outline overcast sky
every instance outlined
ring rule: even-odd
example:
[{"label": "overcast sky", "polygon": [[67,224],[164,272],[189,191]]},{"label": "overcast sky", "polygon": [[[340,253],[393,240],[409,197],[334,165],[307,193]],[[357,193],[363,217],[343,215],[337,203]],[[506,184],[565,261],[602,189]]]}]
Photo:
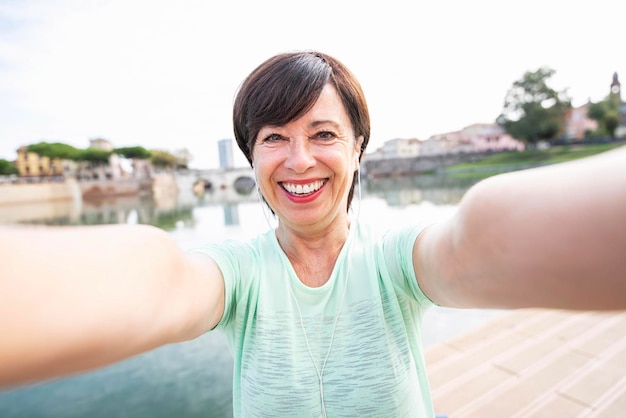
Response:
[{"label": "overcast sky", "polygon": [[556,71],[551,87],[560,90],[567,88],[575,106],[605,98],[615,71],[626,81],[626,56],[623,49],[624,6],[622,0],[585,2],[480,0],[374,1],[315,0],[306,2],[266,0],[262,1],[120,0],[105,1],[0,0],[0,158],[14,160],[18,146],[44,141],[68,143],[84,149],[92,138],[106,138],[117,147],[138,145],[172,151],[185,146],[193,155],[192,167],[217,167],[217,140],[232,137],[231,108],[236,89],[248,73],[269,56],[291,50],[317,49],[335,56],[348,65],[361,81],[369,104],[372,120],[371,151],[393,138],[427,138],[434,134],[458,130],[473,123],[490,123],[500,114],[507,89],[526,72],[546,65]]}]

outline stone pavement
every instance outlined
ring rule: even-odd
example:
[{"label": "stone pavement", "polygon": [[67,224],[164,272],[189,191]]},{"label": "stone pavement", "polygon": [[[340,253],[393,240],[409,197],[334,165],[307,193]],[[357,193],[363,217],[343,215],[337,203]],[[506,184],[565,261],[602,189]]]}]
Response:
[{"label": "stone pavement", "polygon": [[626,418],[626,312],[586,312],[532,309],[514,311],[492,320],[481,328],[427,349],[425,353],[427,371],[431,386],[435,411],[450,418],[587,417]]}]

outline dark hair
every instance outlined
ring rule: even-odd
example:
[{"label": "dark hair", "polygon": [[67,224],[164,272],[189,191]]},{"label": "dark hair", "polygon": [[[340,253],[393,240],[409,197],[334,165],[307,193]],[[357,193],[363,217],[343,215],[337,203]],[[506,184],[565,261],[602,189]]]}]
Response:
[{"label": "dark hair", "polygon": [[[244,81],[240,87],[234,102],[233,113],[234,134],[238,145],[252,166],[253,150],[259,130],[266,125],[282,126],[300,117],[313,107],[326,84],[330,83],[334,86],[348,114],[356,138],[363,136],[359,157],[359,161],[368,143],[370,135],[370,119],[366,101],[360,83],[348,68],[335,58],[317,51],[303,51],[278,54],[270,58],[257,67]],[[353,181],[348,199],[349,208],[354,190],[355,182]]]}]

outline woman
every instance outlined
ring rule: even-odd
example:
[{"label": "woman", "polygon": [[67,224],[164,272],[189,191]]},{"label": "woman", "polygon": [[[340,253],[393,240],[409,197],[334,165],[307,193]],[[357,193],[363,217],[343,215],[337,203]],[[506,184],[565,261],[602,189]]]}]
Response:
[{"label": "woman", "polygon": [[[379,235],[353,217],[349,210],[358,182],[359,161],[370,138],[369,117],[363,93],[355,77],[338,60],[316,51],[280,54],[264,62],[243,82],[234,104],[235,138],[255,171],[260,195],[278,219],[278,227],[248,242],[225,242],[182,253],[164,232],[145,226],[113,226],[42,229],[4,228],[0,248],[0,327],[3,339],[0,345],[0,385],[11,385],[102,366],[168,343],[194,338],[214,328],[226,333],[234,358],[234,411],[236,416],[434,416],[420,344],[420,322],[426,310],[434,304],[453,307],[546,307],[576,309],[626,309],[626,207],[624,149],[572,163],[503,175],[479,183],[465,195],[454,218],[425,227],[419,223]],[[105,261],[106,268],[89,271],[89,267]]]}]

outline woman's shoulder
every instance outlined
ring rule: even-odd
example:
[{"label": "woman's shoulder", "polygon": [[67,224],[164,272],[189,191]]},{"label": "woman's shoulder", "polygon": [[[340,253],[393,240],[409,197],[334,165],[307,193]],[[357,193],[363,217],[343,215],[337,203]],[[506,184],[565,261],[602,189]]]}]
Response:
[{"label": "woman's shoulder", "polygon": [[401,242],[414,242],[421,231],[430,224],[425,223],[417,224],[411,224],[403,226],[396,226],[392,227],[376,225],[371,223],[360,223],[357,223],[356,238],[358,242],[379,245],[397,245]]},{"label": "woman's shoulder", "polygon": [[210,242],[191,249],[190,251],[204,253],[210,256],[238,260],[253,258],[257,258],[268,251],[273,250],[275,243],[275,235],[273,229],[266,232],[245,240],[235,239],[228,239],[217,242]]}]

